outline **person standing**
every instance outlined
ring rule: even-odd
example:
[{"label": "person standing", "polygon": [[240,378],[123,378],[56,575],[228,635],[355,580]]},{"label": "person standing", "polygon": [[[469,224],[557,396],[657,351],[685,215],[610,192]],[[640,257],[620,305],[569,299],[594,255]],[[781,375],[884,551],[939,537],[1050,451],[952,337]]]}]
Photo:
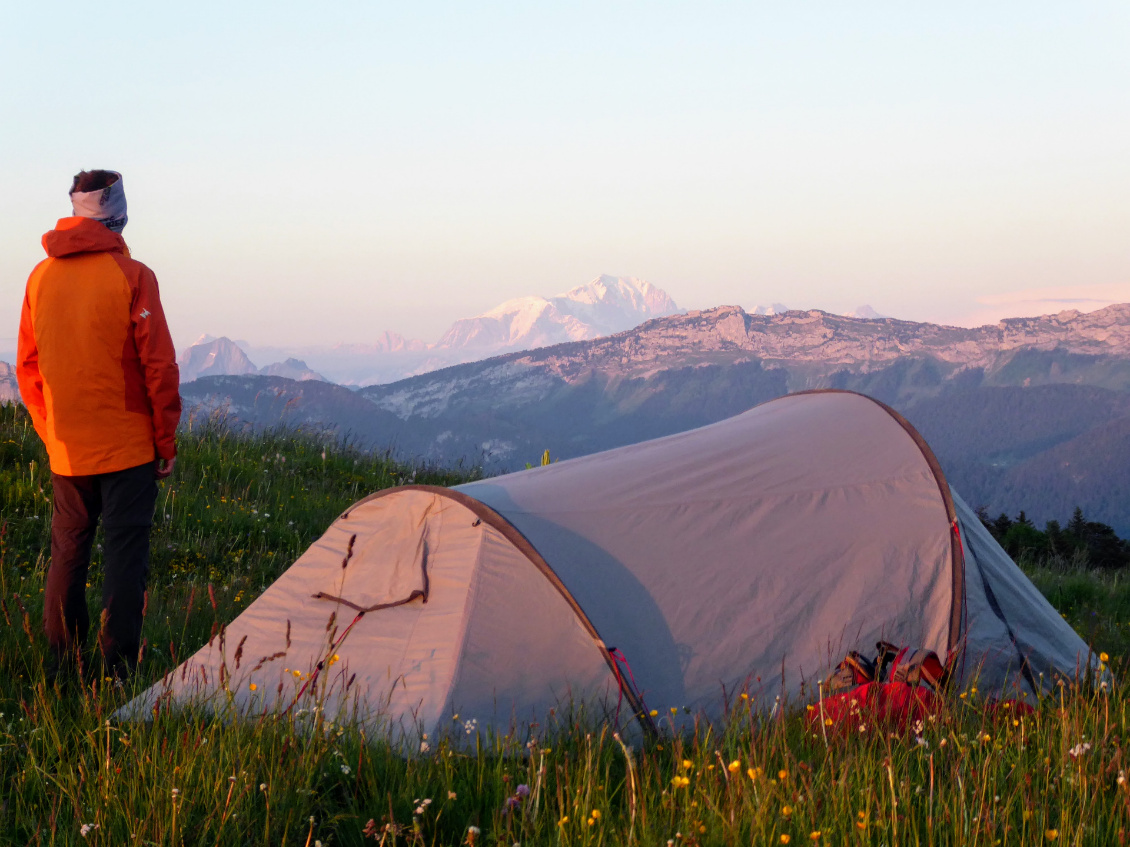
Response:
[{"label": "person standing", "polygon": [[120,233],[128,218],[121,173],[97,169],[76,174],[70,192],[74,216],[63,218],[41,239],[48,258],[36,266],[27,282],[18,336],[17,377],[22,398],[49,456],[53,486],[51,557],[44,594],[44,627],[50,651],[50,676],[78,664],[90,625],[86,599],[87,574],[97,522],[102,520],[104,576],[98,644],[105,672],[120,680],[135,669],[138,657],[149,562],[149,538],[159,480],[172,474],[176,457],[175,432],[180,419],[179,372],[154,273],[132,257]]}]

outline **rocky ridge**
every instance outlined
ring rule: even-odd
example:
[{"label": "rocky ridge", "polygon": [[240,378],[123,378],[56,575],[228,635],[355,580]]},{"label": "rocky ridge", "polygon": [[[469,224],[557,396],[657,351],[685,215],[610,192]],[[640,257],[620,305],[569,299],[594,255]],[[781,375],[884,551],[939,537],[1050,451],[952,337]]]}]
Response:
[{"label": "rocky ridge", "polygon": [[834,315],[819,310],[789,311],[779,315],[752,315],[733,305],[650,321],[635,329],[593,342],[583,350],[569,346],[534,352],[507,361],[540,364],[566,379],[597,362],[619,362],[627,372],[647,372],[666,358],[743,352],[768,364],[818,363],[822,365],[873,368],[907,356],[926,356],[957,367],[990,367],[1003,354],[1021,349],[1054,350],[1083,355],[1130,355],[1130,304],[1119,304],[1091,313],[1067,311],[1054,315],[1003,320],[998,324],[969,329],[885,318],[871,319]]},{"label": "rocky ridge", "polygon": [[476,394],[505,405],[530,403],[560,384],[577,386],[598,376],[605,381],[646,379],[673,368],[756,363],[764,370],[781,370],[789,390],[843,386],[844,375],[865,375],[910,361],[927,362],[936,375],[921,390],[928,395],[964,370],[991,374],[1013,360],[1019,351],[1054,352],[1060,355],[1130,358],[1130,304],[1119,304],[1088,314],[1070,310],[1054,315],[1003,320],[998,324],[969,329],[891,319],[850,318],[819,311],[790,311],[777,315],[755,315],[732,305],[655,319],[613,336],[506,355],[362,390],[377,405],[406,419],[413,416],[433,417],[445,413],[458,398],[467,403]]}]

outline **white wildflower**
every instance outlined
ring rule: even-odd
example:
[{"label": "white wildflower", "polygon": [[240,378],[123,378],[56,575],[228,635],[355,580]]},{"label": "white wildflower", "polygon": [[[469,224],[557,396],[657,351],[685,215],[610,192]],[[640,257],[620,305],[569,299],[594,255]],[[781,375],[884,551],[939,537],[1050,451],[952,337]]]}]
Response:
[{"label": "white wildflower", "polygon": [[925,738],[918,734],[915,739],[917,745],[921,747],[929,748],[929,742]]},{"label": "white wildflower", "polygon": [[348,765],[342,764],[340,768],[342,774],[347,775],[351,773],[351,769]]},{"label": "white wildflower", "polygon": [[1088,742],[1083,742],[1072,747],[1068,752],[1068,754],[1071,758],[1076,759],[1092,749],[1092,745]]},{"label": "white wildflower", "polygon": [[83,824],[80,829],[80,835],[85,838],[94,830],[98,829],[100,825],[96,823],[89,823],[87,824]]}]

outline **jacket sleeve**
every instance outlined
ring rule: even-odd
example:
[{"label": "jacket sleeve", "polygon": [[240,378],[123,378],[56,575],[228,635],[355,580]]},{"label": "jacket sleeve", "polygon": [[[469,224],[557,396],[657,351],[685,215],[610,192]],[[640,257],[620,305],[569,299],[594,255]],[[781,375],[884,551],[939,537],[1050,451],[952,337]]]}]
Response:
[{"label": "jacket sleeve", "polygon": [[25,292],[19,330],[16,372],[20,393],[24,403],[30,414],[35,430],[42,440],[47,441],[46,407],[43,378],[39,368],[39,355],[33,327],[29,296]]},{"label": "jacket sleeve", "polygon": [[179,393],[179,374],[174,347],[160,300],[156,277],[148,267],[140,265],[131,314],[134,338],[144,376],[145,386],[152,413],[156,452],[161,459],[173,459],[176,455],[175,435],[181,412],[181,399]]}]

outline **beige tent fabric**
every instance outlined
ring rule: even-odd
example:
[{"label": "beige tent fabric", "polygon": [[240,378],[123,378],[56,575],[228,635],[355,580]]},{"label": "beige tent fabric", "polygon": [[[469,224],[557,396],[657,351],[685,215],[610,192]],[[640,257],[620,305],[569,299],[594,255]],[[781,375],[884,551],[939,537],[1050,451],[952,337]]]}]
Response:
[{"label": "beige tent fabric", "polygon": [[[455,501],[426,491],[411,490],[360,505],[339,520],[247,609],[226,627],[223,639],[215,638],[166,679],[125,707],[124,714],[143,715],[163,699],[174,702],[196,701],[215,708],[229,704],[243,713],[256,714],[290,709],[307,711],[317,701],[331,718],[361,708],[355,717],[375,728],[388,724],[409,733],[438,722],[455,672],[465,624],[467,600],[482,533],[474,515]],[[363,606],[404,598],[415,586],[425,559],[431,588],[426,605],[421,597],[400,606],[367,613],[334,648],[358,613],[352,607],[314,595],[327,594]],[[320,662],[325,663],[315,686],[306,684]],[[354,537],[352,558],[341,567]]]},{"label": "beige tent fabric", "polygon": [[831,393],[784,397],[726,421],[682,434],[459,487],[506,517],[542,552],[607,644],[625,653],[648,705],[665,712],[672,707],[719,716],[724,692],[746,687],[765,696],[802,696],[851,648],[871,649],[880,637],[946,653],[952,597],[950,524],[934,473],[908,432],[879,404],[855,394]]},{"label": "beige tent fabric", "polygon": [[[445,493],[406,488],[364,501],[348,511],[254,603],[176,671],[121,709],[119,717],[146,717],[155,707],[193,703],[214,710],[232,708],[243,715],[288,714],[307,719],[316,706],[331,720],[349,720],[411,748],[444,730],[463,732],[453,716],[500,728],[535,721],[572,700],[615,705],[618,689],[604,656],[569,604],[540,570],[495,529]],[[357,609],[403,600],[422,587],[426,567],[428,597],[358,615]]]}]

